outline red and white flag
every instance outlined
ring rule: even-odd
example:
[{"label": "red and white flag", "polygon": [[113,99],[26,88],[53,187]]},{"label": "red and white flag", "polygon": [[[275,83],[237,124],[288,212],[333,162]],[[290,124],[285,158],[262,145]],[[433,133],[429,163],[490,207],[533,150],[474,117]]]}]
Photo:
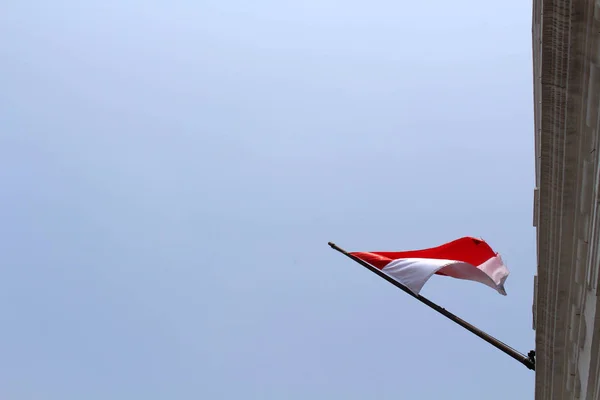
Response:
[{"label": "red and white flag", "polygon": [[354,252],[350,254],[374,266],[404,285],[417,295],[432,275],[437,274],[465,280],[480,282],[496,290],[502,295],[506,295],[504,283],[510,273],[500,257],[485,241],[470,237],[464,237],[437,247],[425,249],[399,252]]}]

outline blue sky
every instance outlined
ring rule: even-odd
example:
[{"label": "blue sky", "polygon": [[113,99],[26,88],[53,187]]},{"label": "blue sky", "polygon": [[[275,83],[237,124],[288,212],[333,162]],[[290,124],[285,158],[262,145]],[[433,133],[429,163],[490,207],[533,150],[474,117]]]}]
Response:
[{"label": "blue sky", "polygon": [[531,311],[535,253],[532,207],[534,180],[530,3],[514,0],[486,5],[475,1],[427,2],[307,0],[300,2],[267,1],[24,1],[6,3],[0,16],[0,264],[3,274],[0,284],[0,396],[4,399],[399,399],[479,399],[532,398],[534,373],[327,247],[330,240],[350,250],[401,250],[433,246],[466,235],[482,237],[501,253],[511,269],[505,298],[483,285],[434,276],[422,294],[526,353],[534,346]]}]

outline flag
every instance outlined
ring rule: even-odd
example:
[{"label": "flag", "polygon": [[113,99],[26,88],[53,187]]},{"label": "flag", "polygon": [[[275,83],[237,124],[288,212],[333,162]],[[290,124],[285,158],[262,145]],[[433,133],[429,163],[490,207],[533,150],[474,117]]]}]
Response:
[{"label": "flag", "polygon": [[410,289],[413,293],[418,294],[432,275],[436,274],[466,280],[480,282],[496,290],[502,295],[506,295],[504,283],[510,273],[502,259],[485,241],[471,237],[464,237],[440,246],[426,249],[397,252],[353,252],[349,254],[372,265]]}]

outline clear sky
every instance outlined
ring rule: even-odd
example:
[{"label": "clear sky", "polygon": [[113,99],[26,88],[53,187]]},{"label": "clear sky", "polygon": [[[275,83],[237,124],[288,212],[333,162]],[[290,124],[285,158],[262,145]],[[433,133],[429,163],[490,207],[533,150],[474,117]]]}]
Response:
[{"label": "clear sky", "polygon": [[534,172],[530,1],[511,0],[488,5],[474,1],[435,2],[327,0],[280,1],[272,0],[152,0],[30,1],[4,1],[0,15],[0,316],[0,398],[8,400],[203,399],[532,399],[534,373],[326,246],[330,240],[350,250],[404,250],[437,245],[464,235],[482,237],[502,254],[510,269],[506,298],[481,284],[434,276],[422,294],[526,353],[535,346],[531,314],[535,268],[535,233],[532,223]]}]

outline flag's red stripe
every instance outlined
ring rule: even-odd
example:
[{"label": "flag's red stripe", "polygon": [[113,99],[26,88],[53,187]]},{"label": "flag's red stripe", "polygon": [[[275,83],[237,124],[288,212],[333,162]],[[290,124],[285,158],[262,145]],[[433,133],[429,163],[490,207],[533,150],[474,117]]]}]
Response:
[{"label": "flag's red stripe", "polygon": [[408,258],[420,258],[443,259],[453,260],[465,262],[475,266],[479,265],[491,258],[497,255],[485,241],[470,237],[464,237],[454,241],[432,248],[399,252],[355,252],[351,254],[363,260],[380,269],[384,268],[388,263],[395,259]]},{"label": "flag's red stripe", "polygon": [[392,261],[390,258],[383,256],[376,254],[378,253],[366,252],[353,252],[349,253],[364,261],[374,266],[379,269],[383,269],[386,265]]}]

